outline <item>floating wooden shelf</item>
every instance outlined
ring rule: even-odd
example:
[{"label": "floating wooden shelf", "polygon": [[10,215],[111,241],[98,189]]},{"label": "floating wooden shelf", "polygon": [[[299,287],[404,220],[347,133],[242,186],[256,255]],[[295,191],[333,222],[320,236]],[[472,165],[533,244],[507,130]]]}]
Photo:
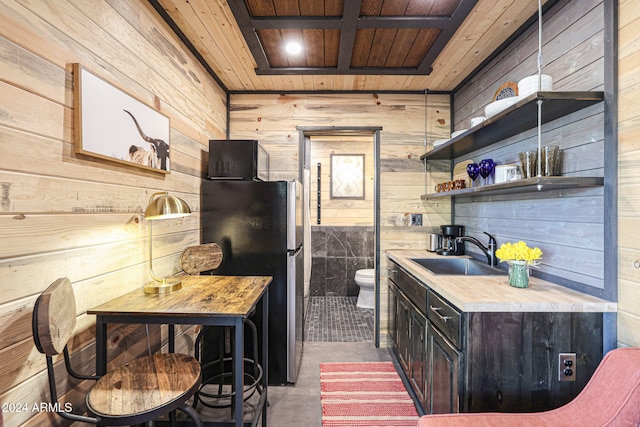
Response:
[{"label": "floating wooden shelf", "polygon": [[548,177],[537,177],[502,183],[494,184],[456,190],[427,194],[420,196],[424,200],[446,197],[464,197],[497,194],[524,193],[531,193],[535,192],[603,186],[604,184],[604,178],[600,177],[573,177],[552,176]]},{"label": "floating wooden shelf", "polygon": [[497,142],[534,128],[538,126],[537,100],[542,101],[542,124],[547,123],[574,112],[603,101],[605,92],[537,92],[519,101],[515,104],[462,134],[424,154],[419,158],[423,160],[436,159],[454,159],[480,149],[484,148]]}]

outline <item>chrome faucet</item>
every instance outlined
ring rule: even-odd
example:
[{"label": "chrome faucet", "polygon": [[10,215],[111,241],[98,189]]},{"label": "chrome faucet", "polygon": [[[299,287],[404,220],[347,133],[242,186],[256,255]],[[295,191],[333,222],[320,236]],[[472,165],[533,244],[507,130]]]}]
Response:
[{"label": "chrome faucet", "polygon": [[456,240],[459,243],[467,241],[472,243],[479,247],[487,257],[488,263],[491,266],[497,266],[497,259],[495,255],[497,244],[495,237],[488,233],[484,232],[489,238],[488,248],[486,247],[477,239],[473,237],[469,236],[465,236],[457,237]]}]

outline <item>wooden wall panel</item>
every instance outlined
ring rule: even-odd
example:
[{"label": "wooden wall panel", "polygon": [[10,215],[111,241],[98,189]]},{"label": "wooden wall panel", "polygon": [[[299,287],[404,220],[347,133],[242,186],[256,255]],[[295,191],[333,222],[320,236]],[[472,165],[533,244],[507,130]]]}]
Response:
[{"label": "wooden wall panel", "polygon": [[[274,173],[282,179],[296,179],[298,175],[298,127],[361,127],[365,126],[380,127],[380,162],[381,262],[381,301],[386,301],[386,265],[385,250],[403,248],[426,248],[428,232],[440,225],[450,221],[450,202],[443,200],[436,203],[426,203],[420,199],[420,195],[425,193],[425,169],[418,157],[425,152],[434,140],[447,137],[450,133],[449,95],[338,94],[292,95],[233,94],[231,98],[230,111],[230,138],[235,139],[257,139],[263,143],[277,167]],[[424,226],[420,227],[409,227],[409,213],[422,213]],[[350,207],[340,211],[335,211],[329,218],[351,218]],[[386,302],[381,307],[380,319],[386,319]],[[329,188],[326,178],[322,184],[324,189]],[[328,167],[323,165],[323,173],[328,172]]]},{"label": "wooden wall panel", "polygon": [[620,345],[640,347],[640,302],[637,298],[640,294],[640,268],[636,265],[640,260],[640,229],[638,225],[638,212],[640,212],[640,174],[637,169],[640,164],[640,83],[637,78],[640,67],[639,33],[637,28],[640,24],[640,4],[633,0],[619,0],[619,26],[618,113],[618,175],[619,179],[618,206],[619,245],[618,258],[619,289],[618,314],[618,340]]},{"label": "wooden wall panel", "polygon": [[[466,233],[486,243],[485,231],[495,235],[499,243],[524,240],[531,246],[539,246],[544,253],[541,266],[534,273],[553,281],[597,295],[602,295],[605,287],[603,271],[604,267],[604,192],[602,188],[506,196],[483,196],[470,199],[457,199],[455,205],[455,223],[467,226]],[[555,90],[602,90],[604,83],[603,50],[604,8],[601,0],[588,0],[584,2],[560,1],[543,18],[543,72],[552,76]],[[562,153],[562,176],[604,176],[604,105],[600,103],[543,126],[542,145],[558,145]],[[537,72],[538,31],[535,24],[510,45],[454,96],[456,128],[466,128],[470,117],[482,115],[484,107],[490,100],[498,86],[507,81],[515,81]],[[498,164],[519,164],[518,152],[537,149],[537,130],[533,129],[466,156],[477,162],[485,158],[491,158]],[[467,244],[466,251],[483,260],[484,256],[476,246]]]},{"label": "wooden wall panel", "polygon": [[[374,171],[375,165],[373,153],[373,135],[366,137],[311,137],[310,148],[310,157],[311,173],[310,184],[311,206],[317,206],[318,174],[317,164],[321,163],[321,182],[320,186],[321,190],[320,202],[321,208],[321,226],[374,226]],[[331,199],[331,165],[330,158],[331,154],[364,154],[364,200],[338,199]],[[317,208],[310,210],[310,220],[311,224],[317,225]]]},{"label": "wooden wall panel", "polygon": [[[0,371],[0,402],[24,402],[30,405],[48,400],[44,356],[36,351],[31,335],[31,312],[36,296],[58,277],[68,276],[73,284],[77,301],[78,323],[72,347],[72,359],[89,372],[94,365],[95,318],[85,314],[87,309],[138,287],[148,280],[148,225],[142,215],[152,193],[166,190],[184,199],[196,214],[183,219],[154,223],[154,268],[159,275],[178,272],[178,257],[183,248],[200,242],[199,204],[200,182],[204,174],[209,140],[226,136],[226,96],[148,3],[131,0],[74,0],[53,2],[1,0],[0,5],[0,213],[0,233],[3,243],[0,253]],[[74,154],[73,74],[71,64],[77,62],[170,117],[172,173],[165,175]],[[109,358],[121,363],[147,350],[145,329],[134,326],[109,328]],[[46,413],[2,413],[4,426],[61,424],[60,418]],[[60,395],[81,409],[82,385],[60,382]],[[151,327],[151,346],[159,349],[167,334]],[[193,330],[187,330],[179,338],[182,348],[191,349]]]}]

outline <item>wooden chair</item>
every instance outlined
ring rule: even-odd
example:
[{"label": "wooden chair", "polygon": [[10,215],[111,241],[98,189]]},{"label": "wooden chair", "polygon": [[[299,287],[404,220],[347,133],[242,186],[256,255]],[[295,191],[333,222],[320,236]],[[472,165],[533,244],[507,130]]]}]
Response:
[{"label": "wooden chair", "polygon": [[[219,358],[203,364],[204,378],[201,386],[194,399],[194,407],[200,402],[205,406],[212,408],[223,408],[230,407],[230,402],[235,392],[224,393],[223,389],[226,379],[231,378],[231,373],[227,366],[231,364],[231,357],[224,357],[231,353],[231,340],[229,328],[225,327],[204,327],[195,339],[195,358],[202,361],[202,341],[216,339],[219,345],[218,354]],[[180,256],[180,265],[182,270],[189,275],[196,275],[200,273],[217,269],[223,261],[222,249],[215,242],[187,247]],[[247,318],[244,323],[252,337],[251,343],[255,360],[245,358],[245,362],[251,369],[245,371],[245,385],[244,392],[245,400],[249,400],[255,391],[262,392],[260,384],[263,374],[262,368],[257,361],[258,350],[257,329],[254,323]],[[214,385],[218,387],[217,392],[211,392],[204,389],[207,385]]]},{"label": "wooden chair", "polygon": [[476,413],[427,415],[420,418],[417,427],[463,427],[468,426],[521,427],[593,426],[625,427],[640,426],[640,348],[618,348],[607,353],[583,390],[570,402],[554,410],[535,413]]},{"label": "wooden chair", "polygon": [[[78,374],[71,366],[67,344],[74,331],[76,320],[76,307],[73,289],[68,278],[61,278],[52,283],[36,300],[32,318],[33,337],[38,350],[46,356],[49,384],[52,402],[56,408],[61,408],[57,413],[65,419],[100,425],[111,425],[115,426],[145,423],[178,409],[186,413],[197,426],[203,426],[195,410],[186,404],[187,400],[193,396],[201,382],[201,368],[199,362],[191,356],[173,353],[152,355],[136,359],[99,377]],[[97,380],[86,396],[86,404],[89,416],[63,411],[64,406],[58,403],[53,357],[63,352],[66,370],[72,377],[83,380]]]},{"label": "wooden chair", "polygon": [[221,248],[215,243],[210,243],[187,247],[181,254],[179,262],[182,270],[189,275],[196,275],[206,271],[213,270],[219,267],[223,259]]}]

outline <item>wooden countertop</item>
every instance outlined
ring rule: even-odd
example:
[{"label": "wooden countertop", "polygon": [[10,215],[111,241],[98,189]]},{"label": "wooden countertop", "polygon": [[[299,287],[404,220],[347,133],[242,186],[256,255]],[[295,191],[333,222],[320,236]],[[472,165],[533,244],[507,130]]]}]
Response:
[{"label": "wooden countertop", "polygon": [[160,312],[166,316],[188,316],[192,317],[223,316],[241,316],[246,317],[252,310],[273,278],[265,276],[236,276],[186,275],[180,277],[182,281],[182,288],[171,293],[159,294],[146,294],[142,287],[88,310],[87,314],[109,314],[147,316],[154,315]]},{"label": "wooden countertop", "polygon": [[617,303],[608,301],[566,288],[561,286],[535,277],[531,277],[529,287],[524,289],[510,287],[507,282],[507,275],[489,276],[434,275],[410,259],[413,258],[444,258],[432,252],[415,250],[388,250],[387,256],[459,309],[468,312],[617,312]]}]

